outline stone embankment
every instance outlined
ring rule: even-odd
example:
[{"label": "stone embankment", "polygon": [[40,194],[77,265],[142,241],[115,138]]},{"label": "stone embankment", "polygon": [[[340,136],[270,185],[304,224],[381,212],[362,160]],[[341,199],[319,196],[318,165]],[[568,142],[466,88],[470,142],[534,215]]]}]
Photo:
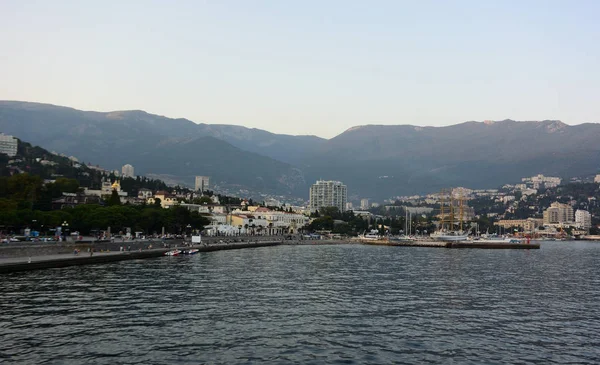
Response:
[{"label": "stone embankment", "polygon": [[[51,247],[42,247],[38,244],[31,244],[21,248],[20,252],[10,247],[3,247],[0,251],[6,255],[0,255],[0,273],[6,273],[72,266],[99,264],[127,260],[142,259],[162,256],[168,251],[175,248],[194,248],[202,252],[273,246],[281,244],[281,241],[267,240],[251,240],[232,242],[219,241],[197,245],[184,244],[181,240],[177,242],[159,242],[163,247],[155,248],[156,242],[138,242],[134,244],[128,245],[121,251],[122,246],[111,246],[119,243],[105,242],[96,242],[92,245],[88,243],[65,243]],[[109,248],[116,248],[112,252]],[[10,256],[5,254],[10,251]]]}]

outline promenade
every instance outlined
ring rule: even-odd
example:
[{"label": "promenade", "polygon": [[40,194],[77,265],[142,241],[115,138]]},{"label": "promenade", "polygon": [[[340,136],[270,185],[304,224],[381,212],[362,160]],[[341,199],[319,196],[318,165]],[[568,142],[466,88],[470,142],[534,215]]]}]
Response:
[{"label": "promenade", "polygon": [[[180,240],[173,242],[166,241],[162,246],[157,248],[153,245],[162,242],[137,242],[136,246],[145,245],[145,248],[139,247],[131,249],[132,245],[125,245],[125,249],[121,252],[122,243],[103,242],[93,244],[94,253],[90,254],[92,244],[75,242],[71,244],[65,243],[50,248],[48,243],[40,244],[29,244],[16,250],[12,247],[1,247],[0,253],[10,251],[11,255],[0,255],[0,274],[6,273],[72,266],[99,264],[128,260],[143,259],[164,256],[165,252],[175,248],[188,249],[193,248],[203,252],[273,246],[281,244],[281,240],[272,240],[248,240],[233,242],[224,240],[196,245],[185,244]],[[116,250],[98,249],[99,244],[110,245],[121,244]],[[56,253],[48,253],[48,250],[54,250]],[[80,251],[76,254],[74,253],[76,249]],[[44,245],[45,247],[34,247]]]}]

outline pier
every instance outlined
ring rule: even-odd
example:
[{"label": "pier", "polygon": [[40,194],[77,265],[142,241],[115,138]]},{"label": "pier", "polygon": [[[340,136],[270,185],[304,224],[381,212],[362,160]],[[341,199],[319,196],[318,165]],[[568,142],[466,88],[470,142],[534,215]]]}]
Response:
[{"label": "pier", "polygon": [[467,248],[490,249],[540,249],[540,243],[506,242],[488,242],[466,241],[451,242],[447,241],[417,240],[398,241],[378,240],[360,240],[362,244],[372,245],[391,246],[414,247],[426,247],[447,248],[460,249]]},{"label": "pier", "polygon": [[[4,257],[0,258],[0,274],[7,273],[74,266],[102,264],[127,260],[131,260],[153,258],[164,256],[165,253],[175,248],[161,247],[162,248],[141,249],[130,251],[95,251],[91,256],[86,250],[82,250],[76,256],[73,252],[76,248],[70,248],[71,253],[44,254],[40,255]],[[203,252],[249,248],[275,246],[281,244],[281,241],[256,241],[252,242],[222,243],[207,245],[185,246],[179,246],[179,248],[189,249],[193,248]]]}]

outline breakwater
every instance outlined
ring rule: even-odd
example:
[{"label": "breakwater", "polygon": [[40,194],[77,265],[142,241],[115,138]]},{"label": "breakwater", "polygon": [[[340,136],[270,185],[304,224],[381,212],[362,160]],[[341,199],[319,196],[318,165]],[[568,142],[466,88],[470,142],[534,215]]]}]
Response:
[{"label": "breakwater", "polygon": [[[79,245],[72,245],[70,254],[66,253],[24,256],[20,256],[0,259],[0,273],[6,273],[73,266],[100,264],[128,260],[144,259],[163,256],[166,252],[175,247],[173,244],[171,248],[167,247],[157,248],[141,249],[130,251],[97,251],[92,254],[90,252],[83,250],[77,255],[73,253]],[[197,249],[201,252],[209,252],[223,250],[263,247],[279,245],[282,241],[257,241],[255,242],[221,243],[208,245],[186,246],[186,248],[193,248]]]},{"label": "breakwater", "polygon": [[437,241],[412,240],[402,241],[373,240],[362,240],[361,243],[370,245],[391,246],[418,247],[455,248],[453,249],[464,248],[493,249],[539,249],[541,244],[537,243],[505,242],[488,242],[466,241],[455,242]]}]

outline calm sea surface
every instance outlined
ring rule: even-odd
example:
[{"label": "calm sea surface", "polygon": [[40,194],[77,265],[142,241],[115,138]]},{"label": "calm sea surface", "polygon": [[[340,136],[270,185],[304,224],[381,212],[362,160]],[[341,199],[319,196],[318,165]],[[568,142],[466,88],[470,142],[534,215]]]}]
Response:
[{"label": "calm sea surface", "polygon": [[152,259],[93,266],[54,269],[0,276],[0,364],[221,364],[254,363],[350,364],[421,363],[466,364],[600,364],[600,242],[547,242],[538,250],[499,250],[412,248],[350,245],[326,246],[286,246],[205,253],[194,256]]}]

